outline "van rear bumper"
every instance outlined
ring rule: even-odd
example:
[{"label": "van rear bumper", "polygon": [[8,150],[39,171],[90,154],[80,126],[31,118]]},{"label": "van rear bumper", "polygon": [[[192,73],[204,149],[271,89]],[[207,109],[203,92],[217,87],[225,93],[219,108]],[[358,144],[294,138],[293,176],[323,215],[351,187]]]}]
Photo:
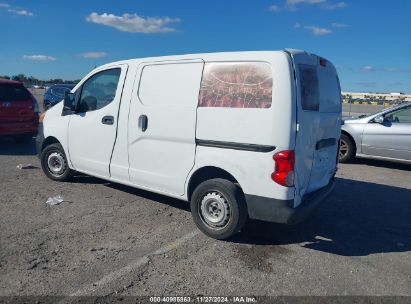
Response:
[{"label": "van rear bumper", "polygon": [[271,222],[287,224],[295,224],[304,220],[316,209],[321,202],[325,201],[332,192],[334,188],[334,180],[332,180],[327,186],[305,196],[302,203],[297,207],[293,207],[294,200],[281,200],[259,196],[245,194],[249,217],[253,219]]}]

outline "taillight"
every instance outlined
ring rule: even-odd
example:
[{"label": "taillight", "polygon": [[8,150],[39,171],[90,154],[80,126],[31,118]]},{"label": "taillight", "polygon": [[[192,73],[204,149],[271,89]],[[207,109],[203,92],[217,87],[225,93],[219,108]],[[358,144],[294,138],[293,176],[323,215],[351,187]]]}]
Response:
[{"label": "taillight", "polygon": [[294,186],[294,174],[295,156],[295,152],[292,150],[287,150],[276,153],[272,156],[275,162],[275,171],[271,174],[271,178],[277,183],[283,186],[290,187]]},{"label": "taillight", "polygon": [[319,62],[321,66],[326,67],[327,63],[327,60],[323,58],[320,57],[320,58]]}]

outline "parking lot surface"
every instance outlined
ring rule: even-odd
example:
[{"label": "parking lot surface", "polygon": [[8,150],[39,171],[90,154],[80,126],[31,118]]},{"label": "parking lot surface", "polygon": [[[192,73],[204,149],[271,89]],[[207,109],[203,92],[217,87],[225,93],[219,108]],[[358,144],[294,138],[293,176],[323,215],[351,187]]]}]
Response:
[{"label": "parking lot surface", "polygon": [[[192,222],[188,204],[181,201],[82,175],[76,176],[72,182],[62,183],[54,182],[46,178],[35,155],[34,143],[19,146],[11,140],[2,138],[0,145],[0,295],[208,295],[411,295],[411,165],[359,159],[350,164],[340,164],[334,195],[306,222],[293,226],[287,226],[258,222],[249,222],[242,233],[230,241],[213,240],[200,233]],[[45,205],[46,199],[60,194],[65,201],[55,206]],[[33,165],[26,169],[17,169],[18,164]]]}]

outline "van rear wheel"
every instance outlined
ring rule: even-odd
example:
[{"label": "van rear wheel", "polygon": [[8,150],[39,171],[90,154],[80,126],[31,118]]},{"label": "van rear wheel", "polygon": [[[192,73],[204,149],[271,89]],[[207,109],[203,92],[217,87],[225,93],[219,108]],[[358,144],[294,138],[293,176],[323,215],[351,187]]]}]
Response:
[{"label": "van rear wheel", "polygon": [[233,183],[224,179],[217,178],[203,182],[197,187],[193,193],[191,201],[191,211],[193,219],[198,228],[204,233],[209,236],[216,239],[227,239],[239,232],[244,225],[248,217],[247,210],[241,189]]},{"label": "van rear wheel", "polygon": [[72,175],[72,170],[69,168],[68,163],[63,147],[59,143],[55,143],[45,147],[41,153],[41,165],[43,170],[47,177],[53,180],[58,181],[66,181],[70,179]]}]

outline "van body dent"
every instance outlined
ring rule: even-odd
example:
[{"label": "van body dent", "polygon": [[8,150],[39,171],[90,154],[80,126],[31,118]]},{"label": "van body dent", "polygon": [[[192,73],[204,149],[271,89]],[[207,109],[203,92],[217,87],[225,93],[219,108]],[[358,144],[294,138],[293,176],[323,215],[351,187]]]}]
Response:
[{"label": "van body dent", "polygon": [[282,223],[296,223],[303,219],[331,193],[336,169],[341,120],[341,101],[339,80],[334,66],[327,60],[304,51],[287,50],[277,51],[217,53],[135,59],[106,64],[95,69],[82,79],[65,99],[44,114],[37,139],[37,148],[45,174],[55,180],[67,180],[74,170],[107,180],[163,194],[190,202],[194,221],[203,232],[212,237],[222,239],[232,236],[241,229],[247,218]]}]

